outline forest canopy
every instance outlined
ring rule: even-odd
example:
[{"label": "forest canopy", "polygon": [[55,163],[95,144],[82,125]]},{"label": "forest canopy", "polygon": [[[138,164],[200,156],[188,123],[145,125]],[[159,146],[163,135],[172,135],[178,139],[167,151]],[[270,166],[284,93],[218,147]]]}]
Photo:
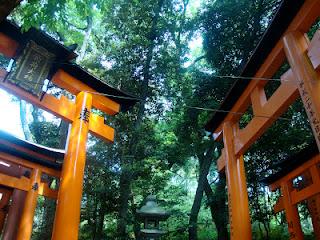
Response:
[{"label": "forest canopy", "polygon": [[[73,47],[78,56],[75,62],[110,85],[136,96],[139,100],[135,106],[113,117],[104,116],[109,125],[116,129],[114,144],[108,144],[94,136],[89,137],[81,213],[80,240],[121,239],[138,239],[141,224],[135,212],[144,204],[145,197],[152,194],[157,196],[159,205],[171,212],[171,217],[161,226],[169,232],[161,239],[214,239],[223,240],[228,239],[229,231],[225,175],[217,172],[217,163],[222,147],[204,127],[221,104],[235,80],[232,76],[238,76],[268,27],[280,4],[279,0],[86,0],[31,0],[22,2],[7,18],[18,24],[25,31],[32,27],[42,30],[66,46]],[[250,149],[245,155],[249,199],[253,230],[253,239],[289,239],[284,214],[275,215],[272,210],[277,196],[261,183],[269,168],[309,145],[313,138],[310,126],[301,101],[297,101]],[[25,139],[48,147],[65,148],[68,124],[19,99],[12,97],[14,102],[20,106],[20,120]],[[50,239],[54,217],[55,203],[51,200],[39,198],[32,239],[37,240]],[[307,237],[313,238],[311,220],[305,206],[300,206],[304,230]],[[280,83],[269,81],[265,90],[271,93]],[[248,110],[240,120],[244,126],[253,116]],[[279,78],[289,67],[285,64],[274,78]],[[57,95],[71,96],[67,92],[57,89]],[[0,56],[0,65],[6,65],[6,61]]]}]

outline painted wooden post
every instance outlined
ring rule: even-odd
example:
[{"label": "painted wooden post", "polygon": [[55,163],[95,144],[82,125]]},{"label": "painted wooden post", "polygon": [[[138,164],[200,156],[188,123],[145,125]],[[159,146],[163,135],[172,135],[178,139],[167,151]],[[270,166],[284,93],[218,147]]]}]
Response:
[{"label": "painted wooden post", "polygon": [[293,189],[292,182],[282,182],[281,185],[281,192],[283,196],[283,201],[288,228],[290,240],[300,240],[304,239],[304,236],[301,227],[299,215],[298,210],[296,205],[292,204],[292,202],[290,194]]},{"label": "painted wooden post", "polygon": [[[307,207],[310,214],[314,231],[315,238],[316,240],[320,240],[320,194],[317,194],[307,199]],[[317,172],[317,164],[310,169],[304,173],[303,172],[302,178],[303,176],[303,180],[301,183],[301,187],[297,190],[301,190],[307,186],[309,186],[313,184],[313,179],[317,178],[316,177],[311,175],[316,173],[318,176]]]},{"label": "painted wooden post", "polygon": [[315,238],[316,240],[320,240],[320,194],[318,194],[308,199],[307,202],[308,209],[310,213],[312,221],[314,232]]},{"label": "painted wooden post", "polygon": [[76,109],[74,119],[69,136],[69,140],[61,174],[61,182],[58,195],[57,205],[52,238],[54,240],[60,240],[64,239],[73,240],[78,240],[78,232],[80,220],[80,213],[83,184],[84,171],[86,156],[86,145],[89,128],[89,124],[92,102],[92,96],[88,93],[82,92],[77,95],[76,102]]},{"label": "painted wooden post", "polygon": [[225,168],[227,180],[229,211],[230,230],[231,240],[236,240],[241,239],[252,240],[251,228],[251,224],[249,211],[248,196],[246,183],[246,179],[244,165],[243,156],[237,159],[234,149],[234,131],[233,127],[230,122],[225,122],[223,126],[223,136],[225,152],[226,168]]},{"label": "painted wooden post", "polygon": [[7,214],[7,209],[12,193],[12,191],[5,188],[4,187],[1,191],[2,195],[0,203],[0,235],[2,232],[4,227],[5,221]]},{"label": "painted wooden post", "polygon": [[5,211],[3,210],[5,209],[1,209],[0,212],[0,235],[2,233],[5,221],[6,215],[7,215]]},{"label": "painted wooden post", "polygon": [[28,240],[31,238],[32,232],[33,220],[37,203],[38,193],[41,180],[41,171],[38,169],[33,169],[31,173],[30,182],[30,189],[27,194],[25,201],[25,205],[23,211],[18,231],[17,240]]},{"label": "painted wooden post", "polygon": [[295,76],[298,81],[298,85],[299,91],[311,125],[319,149],[320,151],[320,97],[319,99],[320,91],[320,76],[314,68],[307,54],[309,42],[305,35],[300,32],[296,31],[294,32],[290,32],[283,38],[284,47],[288,61]]},{"label": "painted wooden post", "polygon": [[5,228],[3,233],[2,240],[16,240],[17,233],[20,221],[24,207],[25,200],[27,193],[24,191],[18,189],[14,189],[13,192],[12,198],[12,202],[10,206],[8,215]]},{"label": "painted wooden post", "polygon": [[[318,194],[313,196],[307,201],[309,210],[311,215],[312,221],[315,237],[318,240],[320,240],[320,194]],[[318,187],[320,183],[320,177],[318,165],[313,165],[310,169],[311,181],[312,183],[317,185]]]}]

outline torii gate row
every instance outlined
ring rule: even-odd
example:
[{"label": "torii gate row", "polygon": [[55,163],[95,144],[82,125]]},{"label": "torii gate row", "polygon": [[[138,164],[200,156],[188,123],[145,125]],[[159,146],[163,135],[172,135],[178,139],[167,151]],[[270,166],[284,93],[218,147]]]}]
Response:
[{"label": "torii gate row", "polygon": [[[236,82],[228,94],[220,109],[230,113],[217,112],[206,126],[206,130],[214,133],[216,140],[224,142],[224,148],[218,163],[218,171],[226,171],[228,193],[230,230],[231,234],[231,239],[238,240],[240,236],[246,240],[252,240],[251,225],[248,202],[248,197],[244,165],[243,155],[252,145],[288,108],[299,96],[302,98],[318,147],[320,147],[320,77],[319,73],[320,67],[320,35],[319,30],[310,42],[306,34],[320,16],[320,0],[284,0],[281,4],[279,9],[269,28],[243,71],[242,76],[254,76],[253,80],[245,82],[241,80]],[[258,78],[271,78],[283,64],[287,60],[291,68],[281,78],[281,84],[271,96],[267,99],[264,88],[267,82]],[[240,129],[239,121],[242,116],[231,112],[245,112],[250,105],[253,110],[254,117],[244,128]],[[296,236],[290,239],[303,239]]]},{"label": "torii gate row", "polygon": [[310,213],[314,231],[315,239],[320,240],[320,176],[319,172],[320,156],[319,151],[315,143],[306,148],[277,165],[280,170],[274,174],[264,179],[263,178],[263,183],[269,185],[269,189],[272,191],[280,190],[281,195],[274,207],[274,212],[277,213],[285,211],[286,218],[290,235],[290,238],[297,239],[303,239],[304,235],[302,229],[297,205],[306,200],[308,209]]},{"label": "torii gate row", "polygon": [[[129,95],[104,83],[70,61],[77,55],[46,34],[35,29],[30,29],[27,33],[22,33],[20,29],[16,26],[7,21],[0,22],[0,53],[10,59],[17,59],[17,66],[27,58],[31,57],[25,52],[32,48],[29,44],[33,44],[38,52],[28,63],[29,68],[24,67],[18,74],[23,73],[26,81],[16,84],[8,80],[11,74],[4,69],[0,69],[0,87],[13,94],[67,121],[72,124],[69,133],[66,152],[61,173],[61,177],[52,239],[57,240],[67,239],[72,240],[78,239],[78,230],[80,219],[80,209],[85,162],[87,137],[89,132],[98,137],[103,139],[108,142],[113,142],[114,138],[114,129],[106,125],[103,117],[91,112],[92,107],[110,115],[116,115],[120,110],[120,105],[125,108],[132,106],[136,101]],[[29,86],[33,84],[33,78],[36,83],[32,86],[39,91],[37,85],[44,81],[46,77],[52,81],[55,85],[77,96],[75,102],[72,101],[63,96],[59,99],[54,96],[49,94],[45,94],[40,97],[31,92]],[[36,60],[42,59],[42,53],[44,51],[49,55],[54,55],[54,61],[37,62]],[[28,229],[20,229],[20,239],[30,239],[31,233]],[[45,78],[43,79],[33,71],[42,64],[47,65],[38,73]],[[32,178],[39,179],[42,172],[34,172]],[[103,94],[112,95],[109,97],[97,94],[92,94],[92,92],[98,92]],[[49,66],[49,75],[44,74],[44,69]],[[31,213],[28,220],[31,221]],[[37,197],[36,193],[33,198]]]},{"label": "torii gate row", "polygon": [[2,240],[29,239],[32,232],[33,221],[38,195],[41,195],[47,198],[53,199],[57,199],[58,192],[52,184],[52,180],[60,178],[62,163],[66,151],[44,147],[13,136],[5,132],[0,130],[0,191],[1,195],[0,202],[0,234],[2,231]]}]

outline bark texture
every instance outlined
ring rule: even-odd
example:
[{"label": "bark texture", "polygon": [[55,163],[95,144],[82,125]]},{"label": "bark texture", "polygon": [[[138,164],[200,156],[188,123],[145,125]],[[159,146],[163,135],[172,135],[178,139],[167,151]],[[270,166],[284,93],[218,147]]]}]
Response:
[{"label": "bark texture", "polygon": [[[42,231],[40,232],[39,239],[51,239],[53,227],[55,213],[56,207],[56,202],[50,199],[46,198],[45,197],[43,205],[44,211],[44,213],[42,225]],[[66,122],[62,120],[59,127],[59,133],[60,137],[59,148],[61,149],[65,149],[66,142],[68,133],[68,128],[69,124]],[[50,178],[48,179],[49,185],[53,183],[53,180],[54,179]]]},{"label": "bark texture", "polygon": [[[150,31],[147,36],[148,36],[149,44],[147,48],[146,55],[146,60],[144,64],[143,73],[143,79],[141,89],[141,99],[134,128],[134,131],[138,131],[142,123],[145,112],[145,105],[146,101],[149,91],[149,83],[151,76],[150,72],[151,64],[153,57],[153,53],[155,46],[155,40],[157,39],[158,35],[157,27],[160,14],[164,1],[165,0],[159,0],[157,3],[152,20]],[[124,240],[128,239],[127,228],[128,219],[129,203],[131,192],[131,184],[133,180],[133,176],[130,170],[127,166],[131,165],[130,161],[135,160],[131,158],[127,159],[122,155],[122,172],[120,176],[120,181],[119,216],[117,229],[119,239]],[[130,139],[128,149],[126,156],[136,156],[136,146],[134,143],[134,139]]]},{"label": "bark texture", "polygon": [[202,199],[205,186],[205,182],[207,182],[207,176],[211,165],[212,159],[213,147],[211,147],[206,154],[200,156],[199,159],[200,166],[199,169],[199,175],[198,184],[194,200],[190,214],[189,223],[189,240],[196,240],[198,239],[197,234],[197,224],[198,216],[201,206]]},{"label": "bark texture", "polygon": [[204,186],[204,190],[208,200],[208,203],[214,224],[215,224],[218,235],[218,236],[217,240],[226,240],[228,239],[227,222],[226,199],[225,187],[226,185],[225,175],[221,173],[219,175],[219,180],[216,185],[216,189],[215,192],[213,192],[209,183],[208,180],[205,181]]},{"label": "bark texture", "polygon": [[85,33],[83,42],[80,50],[80,54],[78,58],[80,61],[84,59],[87,49],[87,48],[90,38],[93,28],[93,18],[92,16],[88,16],[87,19],[87,26],[85,30]]},{"label": "bark texture", "polygon": [[24,100],[20,100],[19,102],[20,112],[20,120],[22,129],[26,140],[28,141],[35,142],[34,136],[33,135],[30,130],[27,119],[26,115],[27,113],[26,102]]}]

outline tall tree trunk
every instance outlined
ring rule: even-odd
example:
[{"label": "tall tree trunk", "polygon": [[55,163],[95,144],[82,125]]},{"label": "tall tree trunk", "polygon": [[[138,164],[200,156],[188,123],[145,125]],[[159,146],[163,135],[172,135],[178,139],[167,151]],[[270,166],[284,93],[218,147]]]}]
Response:
[{"label": "tall tree trunk", "polygon": [[[54,215],[56,207],[56,202],[50,199],[45,198],[44,201],[44,208],[43,225],[40,227],[42,228],[41,232],[39,236],[39,239],[51,239],[53,222],[54,222]],[[68,128],[69,124],[61,119],[61,122],[59,128],[59,133],[60,137],[59,148],[61,149],[65,149],[66,142],[68,133]],[[51,177],[49,180],[48,178],[49,184],[49,185],[52,184],[53,180]]]},{"label": "tall tree trunk", "polygon": [[84,39],[80,50],[80,54],[78,58],[80,61],[84,59],[87,48],[89,42],[93,27],[93,17],[91,16],[87,16],[87,26],[85,32]]},{"label": "tall tree trunk", "polygon": [[130,172],[127,170],[123,170],[121,175],[120,178],[120,200],[119,198],[120,206],[119,212],[118,229],[118,234],[119,239],[124,240],[128,239],[127,238],[127,231],[128,217],[129,197],[130,199],[131,185],[132,177]]},{"label": "tall tree trunk", "polygon": [[199,175],[198,184],[192,207],[190,214],[189,225],[189,240],[197,240],[197,224],[198,216],[201,206],[205,184],[207,180],[207,176],[211,165],[212,159],[212,155],[213,147],[211,147],[211,148],[206,154],[201,156],[199,159],[200,166],[199,167]]},{"label": "tall tree trunk", "polygon": [[27,119],[26,115],[27,113],[26,102],[24,100],[20,100],[19,102],[20,108],[20,120],[22,129],[26,140],[34,142],[35,140],[33,135],[30,130]]},{"label": "tall tree trunk", "polygon": [[218,236],[217,240],[227,240],[228,238],[227,223],[226,200],[226,196],[225,189],[226,184],[225,175],[221,173],[219,175],[219,180],[216,185],[216,190],[217,191],[213,192],[210,185],[207,179],[206,178],[204,190],[207,197],[213,222],[215,223],[216,228],[218,235]]},{"label": "tall tree trunk", "polygon": [[107,209],[106,202],[106,200],[107,202],[105,193],[102,198],[101,196],[100,200],[99,198],[101,206],[98,215],[97,225],[96,232],[96,240],[103,240],[103,229],[105,216]]},{"label": "tall tree trunk", "polygon": [[98,210],[99,200],[97,196],[97,193],[94,193],[93,199],[94,203],[94,207],[92,212],[94,224],[90,227],[92,227],[92,238],[93,240],[97,240],[97,235],[96,237],[97,232],[98,218],[98,213],[99,215]]},{"label": "tall tree trunk", "polygon": [[0,22],[6,18],[16,6],[18,6],[21,0],[0,0]]},{"label": "tall tree trunk", "polygon": [[59,129],[59,137],[60,135],[59,147],[60,149],[64,149],[66,148],[66,144],[68,135],[69,123],[66,122],[62,120],[61,121]]},{"label": "tall tree trunk", "polygon": [[[264,0],[260,0],[252,3],[256,9],[255,8],[255,13],[252,19],[252,23],[253,29],[250,33],[250,36],[248,40],[248,45],[251,46],[249,45],[255,46],[257,42],[258,38],[259,40],[263,32],[262,30],[261,19],[265,10],[264,7]],[[243,56],[243,63],[246,63],[250,57],[250,56],[252,53],[252,52],[251,48],[248,48],[248,47],[244,49]]]},{"label": "tall tree trunk", "polygon": [[[146,59],[143,70],[143,80],[141,88],[141,99],[134,128],[134,131],[138,132],[142,123],[145,110],[145,106],[146,100],[148,96],[149,87],[149,82],[151,77],[150,70],[151,66],[151,62],[153,58],[153,52],[155,45],[155,41],[157,38],[157,28],[159,16],[164,2],[164,0],[158,0],[158,2],[152,20],[152,24],[149,34],[148,32],[149,45],[146,52]],[[120,197],[119,201],[120,203],[118,225],[117,227],[119,239],[123,240],[127,239],[127,230],[128,218],[129,202],[131,191],[131,184],[133,180],[133,176],[130,169],[128,166],[132,164],[133,159],[130,158],[125,161],[125,156],[122,156],[122,171],[120,177]],[[134,139],[130,139],[128,147],[127,156],[137,156],[136,144],[134,144]],[[132,135],[135,136],[135,134]]]},{"label": "tall tree trunk", "polygon": [[[141,229],[139,219],[138,221],[137,216],[136,214],[132,214],[134,215],[133,218],[134,223],[133,224],[133,230],[135,238],[136,239],[141,239],[140,235],[140,231]],[[130,198],[131,204],[131,211],[132,213],[136,213],[137,209],[137,205],[134,202],[134,197],[132,193],[131,195],[131,200]]]}]

